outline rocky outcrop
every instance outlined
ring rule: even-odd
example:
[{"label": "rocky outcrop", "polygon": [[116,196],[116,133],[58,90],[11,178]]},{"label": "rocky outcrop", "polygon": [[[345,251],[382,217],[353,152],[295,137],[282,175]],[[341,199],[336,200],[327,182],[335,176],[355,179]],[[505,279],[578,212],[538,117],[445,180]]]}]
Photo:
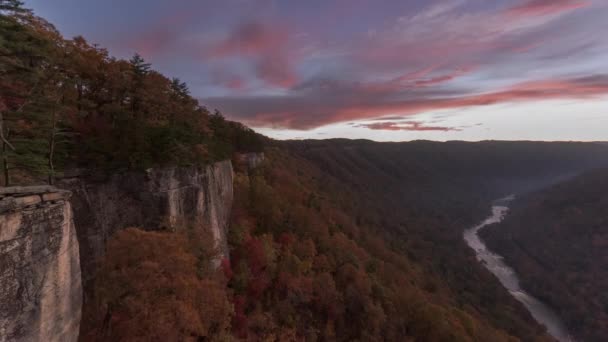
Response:
[{"label": "rocky outcrop", "polygon": [[16,187],[0,189],[0,341],[76,341],[78,337],[82,300],[81,274],[78,243],[72,217],[72,209],[68,199],[71,193],[50,187]]},{"label": "rocky outcrop", "polygon": [[252,170],[257,168],[264,162],[265,158],[265,156],[263,152],[255,153],[251,152],[253,153],[248,153],[238,154],[237,157],[237,161],[245,166],[247,170]]},{"label": "rocky outcrop", "polygon": [[179,230],[188,227],[206,230],[212,237],[220,253],[214,261],[217,266],[222,258],[228,257],[226,233],[233,199],[233,170],[230,160],[203,167],[153,169],[144,172],[126,172],[106,176],[80,175],[60,180],[57,186],[68,191],[47,186],[0,188],[0,341],[78,341],[82,302],[92,294],[96,266],[104,254],[107,240],[118,230],[130,227]]},{"label": "rocky outcrop", "polygon": [[71,200],[75,215],[74,219],[80,244],[81,262],[86,300],[91,293],[96,265],[104,254],[106,242],[117,231],[131,226],[151,230],[162,228],[179,229],[189,224],[195,224],[211,233],[220,252],[216,264],[224,257],[228,256],[226,234],[233,197],[233,169],[230,161],[223,161],[204,167],[174,168],[151,169],[145,172],[134,172],[118,173],[107,177],[81,176],[60,180],[60,186],[73,192]]}]

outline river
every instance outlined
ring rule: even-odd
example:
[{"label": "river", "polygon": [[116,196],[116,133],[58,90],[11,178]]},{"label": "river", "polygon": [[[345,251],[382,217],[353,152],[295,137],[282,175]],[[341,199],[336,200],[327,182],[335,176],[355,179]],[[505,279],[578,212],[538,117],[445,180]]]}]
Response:
[{"label": "river", "polygon": [[514,199],[514,196],[510,196],[496,201],[493,206],[491,215],[478,225],[464,231],[464,239],[471,248],[476,252],[477,258],[488,270],[496,276],[504,287],[510,292],[512,296],[523,304],[535,319],[538,322],[546,327],[549,334],[561,342],[570,342],[574,341],[569,335],[565,326],[561,320],[553,310],[537,299],[525,292],[520,286],[518,277],[512,268],[505,264],[503,257],[490,251],[478,235],[478,231],[488,225],[502,221],[509,209],[507,205],[510,201]]}]

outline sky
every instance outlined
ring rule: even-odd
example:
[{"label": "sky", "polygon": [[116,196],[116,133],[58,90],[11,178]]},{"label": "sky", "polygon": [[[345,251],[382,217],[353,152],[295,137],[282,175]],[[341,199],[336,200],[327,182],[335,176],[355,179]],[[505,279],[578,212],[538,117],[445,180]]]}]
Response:
[{"label": "sky", "polygon": [[608,0],[200,0],[52,0],[25,0],[26,5],[55,25],[67,37],[82,35],[90,42],[107,48],[112,55],[125,59],[138,52],[159,71],[170,77],[178,77],[189,84],[192,95],[208,108],[220,110],[227,118],[243,122],[263,134],[280,139],[366,138],[381,141],[422,140],[608,140]]}]

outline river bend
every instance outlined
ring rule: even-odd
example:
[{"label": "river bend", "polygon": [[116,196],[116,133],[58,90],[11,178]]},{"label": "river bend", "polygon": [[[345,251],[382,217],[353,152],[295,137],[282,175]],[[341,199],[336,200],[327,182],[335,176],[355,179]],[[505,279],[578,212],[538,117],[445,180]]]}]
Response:
[{"label": "river bend", "polygon": [[512,268],[505,264],[503,257],[490,251],[478,235],[479,230],[491,224],[501,222],[507,213],[509,209],[507,205],[515,197],[511,196],[506,198],[496,201],[492,208],[492,214],[478,225],[466,230],[463,235],[466,242],[475,252],[478,260],[492,273],[496,276],[504,287],[509,291],[512,296],[524,305],[535,319],[538,322],[546,327],[549,334],[561,342],[569,342],[573,341],[563,323],[556,313],[549,307],[523,290],[520,286],[518,277]]}]

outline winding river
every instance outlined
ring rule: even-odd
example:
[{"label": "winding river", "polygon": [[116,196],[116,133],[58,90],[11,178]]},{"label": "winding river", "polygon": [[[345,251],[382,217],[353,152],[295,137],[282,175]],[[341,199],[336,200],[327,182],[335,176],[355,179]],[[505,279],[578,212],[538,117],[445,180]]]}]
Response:
[{"label": "winding river", "polygon": [[509,209],[507,205],[510,201],[514,199],[514,196],[510,196],[496,201],[492,208],[492,215],[478,225],[464,231],[464,239],[469,246],[475,251],[478,260],[492,273],[496,276],[504,287],[510,292],[512,296],[523,304],[535,319],[538,322],[546,327],[549,334],[561,342],[569,342],[573,341],[566,329],[564,324],[554,311],[542,302],[528,294],[520,287],[517,275],[512,268],[505,264],[502,257],[490,251],[478,235],[478,231],[488,225],[500,222],[505,216]]}]

